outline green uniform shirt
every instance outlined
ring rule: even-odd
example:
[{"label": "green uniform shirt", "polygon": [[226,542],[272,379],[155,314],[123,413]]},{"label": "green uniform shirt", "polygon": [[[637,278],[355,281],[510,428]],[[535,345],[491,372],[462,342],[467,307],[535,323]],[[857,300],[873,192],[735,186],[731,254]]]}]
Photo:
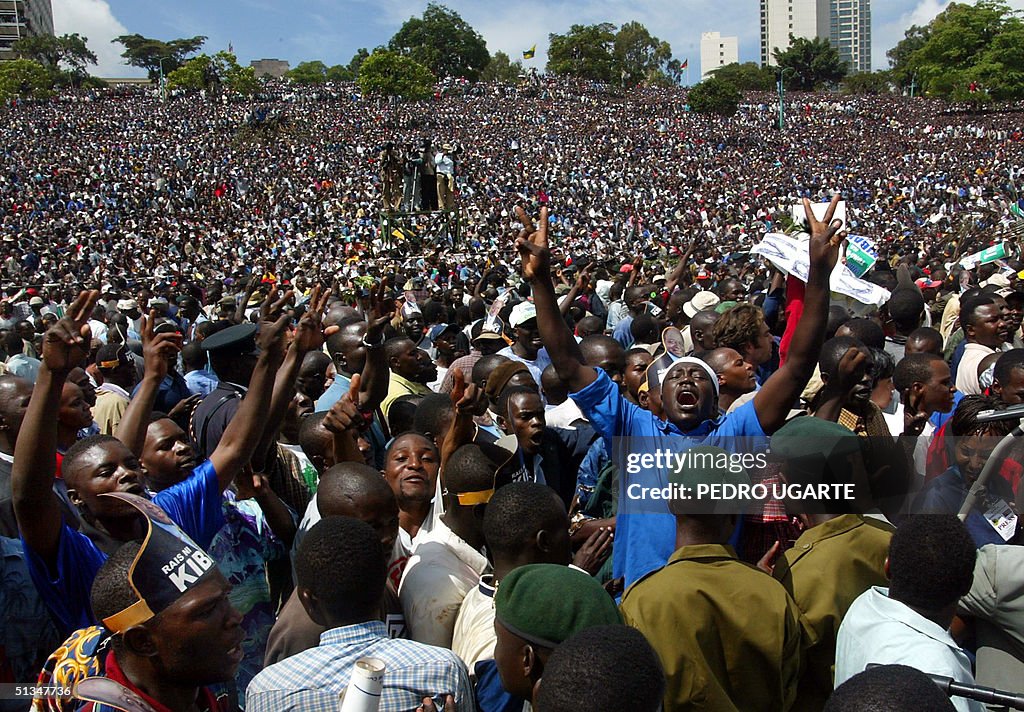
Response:
[{"label": "green uniform shirt", "polygon": [[712,712],[783,712],[790,709],[796,695],[803,649],[810,643],[798,608],[785,589],[763,571],[738,560],[732,547],[712,544],[683,547],[676,551],[664,567],[635,582],[622,597],[621,609],[626,623],[640,630],[658,653],[667,677],[665,712],[677,710],[708,710]]},{"label": "green uniform shirt", "polygon": [[842,620],[853,601],[872,586],[886,586],[885,565],[893,528],[886,523],[854,514],[846,514],[806,530],[795,543],[776,563],[774,575],[796,602],[818,642],[807,652],[806,667],[801,678],[794,710],[821,710],[833,690],[833,667],[835,662],[837,633]]}]

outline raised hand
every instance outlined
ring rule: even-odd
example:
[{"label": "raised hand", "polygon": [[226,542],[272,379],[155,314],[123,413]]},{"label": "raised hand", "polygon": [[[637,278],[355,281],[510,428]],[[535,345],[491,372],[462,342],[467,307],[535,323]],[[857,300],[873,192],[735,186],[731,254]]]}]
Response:
[{"label": "raised hand", "polygon": [[352,431],[362,431],[368,423],[359,409],[359,392],[361,376],[355,373],[352,378],[348,392],[333,405],[324,418],[323,423],[324,428],[335,435],[339,435]]},{"label": "raised hand", "polygon": [[832,378],[828,385],[830,389],[837,393],[847,394],[860,383],[863,378],[868,365],[868,358],[865,353],[856,347],[850,347],[841,357],[836,374],[832,374]]},{"label": "raised hand", "polygon": [[88,323],[95,305],[100,296],[99,290],[81,291],[78,297],[67,309],[65,316],[46,332],[43,339],[41,361],[50,372],[65,375],[73,369],[83,365],[89,353],[91,341],[91,330]]},{"label": "raised hand", "polygon": [[903,435],[918,436],[923,432],[924,427],[931,415],[931,413],[921,410],[920,405],[921,397],[914,398],[909,388],[904,393],[903,397],[904,413],[904,430]]},{"label": "raised hand", "polygon": [[488,404],[486,394],[474,384],[467,384],[462,370],[456,370],[453,378],[454,382],[450,397],[457,415],[466,414],[476,416],[481,416],[486,412]]},{"label": "raised hand", "polygon": [[803,199],[805,214],[810,230],[809,257],[811,269],[817,268],[824,271],[826,280],[837,263],[843,242],[843,238],[839,233],[843,226],[842,221],[833,219],[840,197],[837,193],[832,199],[826,211],[823,222],[816,219],[808,198]]},{"label": "raised hand", "polygon": [[[322,328],[322,316],[331,293],[330,288],[322,294],[320,285],[316,285],[313,289],[307,306],[307,310],[299,321],[292,343],[292,347],[304,353],[320,349],[323,345],[325,338],[325,334]],[[337,327],[329,327],[336,331]]]},{"label": "raised hand", "polygon": [[182,334],[177,331],[173,332],[155,333],[155,323],[158,317],[156,310],[150,310],[149,315],[143,317],[141,332],[143,350],[145,373],[156,377],[161,380],[167,376],[169,368],[168,358],[181,351],[182,345]]},{"label": "raised hand", "polygon": [[394,300],[385,299],[389,279],[386,275],[381,280],[376,290],[370,293],[370,309],[367,315],[367,329],[365,337],[366,343],[377,344],[381,343],[385,327],[394,318],[395,308]]},{"label": "raised hand", "polygon": [[286,292],[283,297],[278,298],[279,291],[275,285],[267,296],[260,308],[261,323],[257,342],[262,351],[269,353],[278,363],[284,358],[286,347],[287,325],[291,318],[285,308],[294,296],[292,291]]},{"label": "raised hand", "polygon": [[551,257],[548,238],[548,206],[543,206],[540,211],[539,225],[535,227],[533,221],[521,206],[515,206],[516,214],[523,226],[515,242],[515,246],[522,259],[522,276],[529,281],[550,280],[550,263]]}]

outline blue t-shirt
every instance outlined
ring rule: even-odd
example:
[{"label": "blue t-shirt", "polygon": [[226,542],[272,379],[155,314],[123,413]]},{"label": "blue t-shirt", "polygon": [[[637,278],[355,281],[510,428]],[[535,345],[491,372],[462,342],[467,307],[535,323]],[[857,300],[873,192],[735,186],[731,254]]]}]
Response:
[{"label": "blue t-shirt", "polygon": [[[615,438],[636,438],[675,437],[666,441],[675,451],[701,444],[713,445],[732,451],[737,449],[737,438],[763,439],[766,435],[758,419],[752,400],[718,419],[706,421],[693,430],[685,432],[625,399],[619,392],[618,386],[599,368],[597,379],[579,392],[570,395],[598,433],[615,448],[629,445]],[[623,471],[620,457],[616,457],[619,468],[619,492],[613,560],[613,577],[624,576],[626,587],[648,573],[665,565],[675,549],[675,517],[670,513],[666,502],[638,504],[627,495],[627,488],[641,477],[645,486],[664,486],[668,481],[668,471],[645,471],[643,475],[631,475]]]},{"label": "blue t-shirt", "polygon": [[[87,536],[62,523],[55,565],[56,577],[51,577],[51,572],[45,561],[22,540],[30,575],[40,596],[53,615],[61,636],[67,637],[74,630],[96,624],[91,608],[91,589],[95,575],[108,557]],[[196,467],[188,479],[156,494],[152,498],[182,530],[202,548],[207,548],[215,535],[225,524],[221,503],[221,490],[213,464],[208,459]]]}]

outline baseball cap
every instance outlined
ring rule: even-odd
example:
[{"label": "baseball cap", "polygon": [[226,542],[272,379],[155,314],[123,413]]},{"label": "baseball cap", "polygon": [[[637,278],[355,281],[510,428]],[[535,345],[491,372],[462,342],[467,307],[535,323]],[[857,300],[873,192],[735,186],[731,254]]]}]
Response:
[{"label": "baseball cap", "polygon": [[38,296],[33,296],[29,301],[29,306],[41,306],[45,304],[44,300]]},{"label": "baseball cap", "polygon": [[922,277],[915,281],[915,285],[921,289],[936,288],[941,287],[942,283],[941,281],[937,281],[931,280],[926,277]]},{"label": "baseball cap", "polygon": [[509,320],[511,327],[515,328],[528,321],[536,318],[536,308],[533,303],[524,301],[519,303],[512,309]]},{"label": "baseball cap", "polygon": [[139,305],[135,299],[124,299],[118,301],[116,306],[118,310],[122,312],[134,310],[139,310]]},{"label": "baseball cap", "polygon": [[490,339],[503,339],[503,323],[498,317],[491,317],[478,321],[471,329],[471,341]]},{"label": "baseball cap", "polygon": [[216,569],[213,559],[185,534],[159,506],[147,499],[125,492],[117,492],[100,495],[120,499],[135,507],[144,517],[148,531],[128,572],[129,583],[139,600],[123,610],[104,619],[102,623],[111,632],[120,633],[131,627],[148,621],[173,604],[203,580],[207,574]]},{"label": "baseball cap", "polygon": [[683,305],[683,311],[689,318],[695,316],[698,312],[712,308],[719,304],[720,299],[717,295],[710,291],[700,291],[695,294],[692,299]]}]

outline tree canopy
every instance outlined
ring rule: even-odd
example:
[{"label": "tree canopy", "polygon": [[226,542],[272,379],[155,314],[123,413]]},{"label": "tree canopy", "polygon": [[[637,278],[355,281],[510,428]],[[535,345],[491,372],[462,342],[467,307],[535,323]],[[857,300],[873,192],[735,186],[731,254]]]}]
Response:
[{"label": "tree canopy", "polygon": [[389,49],[407,57],[424,66],[438,77],[462,77],[475,82],[491,59],[483,38],[457,13],[442,5],[429,3],[422,17],[413,17],[406,21],[389,42]]},{"label": "tree canopy", "polygon": [[711,75],[720,80],[730,83],[741,91],[771,91],[776,82],[775,73],[769,68],[760,66],[752,61],[744,63],[732,63],[712,70]]},{"label": "tree canopy", "polygon": [[361,64],[357,81],[361,91],[369,96],[375,94],[398,97],[408,100],[418,100],[430,97],[433,93],[436,82],[436,78],[427,67],[404,55],[389,50],[377,50]]},{"label": "tree canopy", "polygon": [[1024,20],[1005,3],[997,0],[979,0],[976,4],[952,3],[926,27],[912,27],[901,42],[888,54],[894,73],[904,85],[916,75],[917,82],[927,94],[939,97],[981,103],[994,100],[1014,100],[1024,97]]},{"label": "tree canopy", "polygon": [[652,36],[645,26],[635,21],[623,24],[616,34],[613,45],[614,60],[623,84],[630,85],[642,82],[655,82],[665,76],[665,66],[672,58],[672,51],[669,43]]},{"label": "tree canopy", "polygon": [[86,66],[97,64],[97,56],[87,47],[87,39],[76,33],[59,36],[49,35],[26,36],[18,40],[10,48],[24,59],[31,59],[41,64],[49,65],[55,68],[62,65],[70,70],[84,73]]},{"label": "tree canopy", "polygon": [[785,50],[774,49],[774,56],[778,67],[785,72],[785,85],[794,89],[810,91],[820,87],[834,85],[841,81],[848,73],[848,67],[840,58],[837,50],[831,46],[828,40],[824,38],[809,39],[805,38],[796,38],[790,35],[790,47]]},{"label": "tree canopy", "polygon": [[615,27],[611,22],[592,25],[573,24],[566,34],[549,34],[550,44],[548,54],[547,71],[553,74],[574,76],[597,81],[611,82],[614,70],[614,57]]},{"label": "tree canopy", "polygon": [[297,66],[285,73],[284,77],[297,84],[304,85],[312,85],[321,84],[327,81],[328,68],[321,60],[300,62]]},{"label": "tree canopy", "polygon": [[640,83],[678,83],[682,75],[681,63],[673,58],[670,44],[653,36],[640,22],[630,21],[617,28],[612,22],[593,25],[572,25],[566,34],[549,34],[550,45],[548,55],[547,71],[554,74],[575,76],[596,81],[613,82],[628,85]]},{"label": "tree canopy", "polygon": [[200,50],[208,37],[202,36],[177,39],[165,42],[135,34],[118,36],[111,42],[121,44],[125,49],[122,56],[129,65],[148,70],[151,80],[160,76],[162,58],[163,73],[167,74],[181,67],[189,56]]},{"label": "tree canopy", "polygon": [[253,67],[240,67],[234,54],[226,51],[222,51],[213,56],[202,54],[185,62],[182,66],[167,75],[166,80],[169,89],[180,89],[191,91],[222,88],[245,95],[254,94],[260,86]]},{"label": "tree canopy", "polygon": [[501,51],[498,51],[492,56],[490,61],[481,74],[480,81],[490,81],[511,84],[516,83],[523,71],[523,67],[521,61],[517,60],[513,62],[507,54]]},{"label": "tree canopy", "polygon": [[729,116],[735,114],[742,97],[741,93],[734,85],[715,76],[711,76],[693,87],[688,94],[688,102],[692,111],[696,113],[708,113]]},{"label": "tree canopy", "polygon": [[53,81],[53,75],[47,68],[38,62],[28,59],[17,59],[0,63],[0,102],[7,102],[13,99],[35,99],[46,98],[52,93]]}]

